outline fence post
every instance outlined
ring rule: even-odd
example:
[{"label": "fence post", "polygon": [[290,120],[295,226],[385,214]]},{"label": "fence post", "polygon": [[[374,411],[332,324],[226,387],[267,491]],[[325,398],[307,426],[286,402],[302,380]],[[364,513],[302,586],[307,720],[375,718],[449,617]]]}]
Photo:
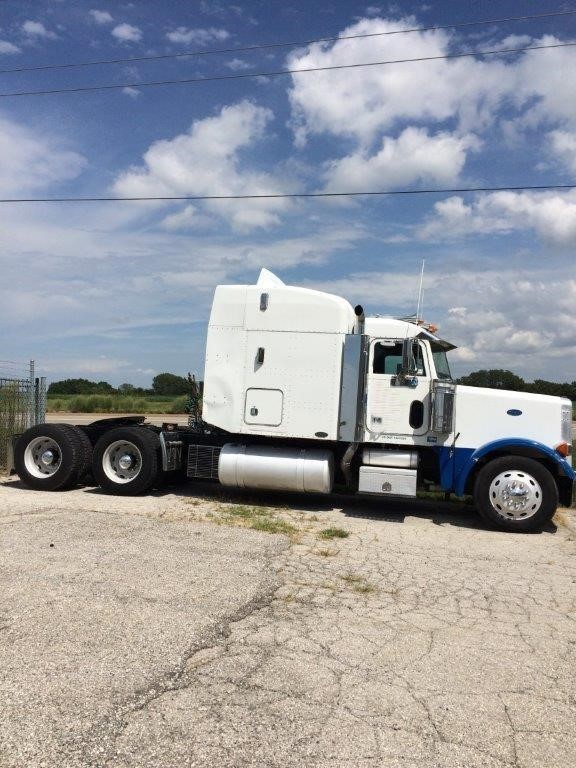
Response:
[{"label": "fence post", "polygon": [[35,424],[45,423],[46,418],[46,377],[35,378]]}]

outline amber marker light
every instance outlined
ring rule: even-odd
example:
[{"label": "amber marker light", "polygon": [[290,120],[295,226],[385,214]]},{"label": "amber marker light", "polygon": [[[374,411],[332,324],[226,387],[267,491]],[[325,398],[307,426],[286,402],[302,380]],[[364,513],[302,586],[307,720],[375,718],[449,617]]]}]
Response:
[{"label": "amber marker light", "polygon": [[564,457],[568,457],[572,452],[572,446],[566,442],[562,442],[555,447],[555,451],[559,454]]}]

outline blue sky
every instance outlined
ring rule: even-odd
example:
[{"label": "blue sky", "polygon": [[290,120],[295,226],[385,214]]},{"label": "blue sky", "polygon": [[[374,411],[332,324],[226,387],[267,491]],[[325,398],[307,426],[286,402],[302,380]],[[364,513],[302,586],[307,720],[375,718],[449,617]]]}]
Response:
[{"label": "blue sky", "polygon": [[[205,331],[213,287],[220,282],[254,282],[261,265],[276,271],[286,282],[331,290],[384,315],[414,312],[421,259],[426,258],[425,315],[457,346],[453,366],[458,374],[483,367],[506,367],[528,378],[576,379],[576,191],[366,199],[191,203],[122,203],[0,206],[0,360],[35,360],[50,379],[79,376],[148,385],[155,372],[202,372]],[[481,59],[470,58],[192,85],[0,99],[0,196],[238,194],[249,193],[573,183],[576,175],[576,47]],[[385,31],[563,9],[559,2],[525,2],[431,3],[285,2],[155,1],[8,0],[0,3],[0,69],[107,58],[117,58]],[[529,22],[388,36],[218,56],[19,74],[0,74],[0,92],[242,73],[436,55],[471,50],[576,41],[576,15]]]}]

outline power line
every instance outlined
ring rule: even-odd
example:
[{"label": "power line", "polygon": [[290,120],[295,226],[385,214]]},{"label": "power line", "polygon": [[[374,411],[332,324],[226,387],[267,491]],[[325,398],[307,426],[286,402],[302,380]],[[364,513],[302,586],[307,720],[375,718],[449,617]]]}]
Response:
[{"label": "power line", "polygon": [[17,91],[0,93],[0,98],[47,95],[114,90],[129,88],[153,87],[183,84],[193,84],[264,77],[272,77],[324,71],[352,69],[408,63],[453,59],[459,58],[508,54],[539,50],[572,47],[576,46],[576,42],[570,42],[518,48],[498,49],[485,51],[467,52],[434,56],[351,64],[334,65],[296,69],[288,69],[272,71],[171,80],[123,83],[32,91]]},{"label": "power line", "polygon": [[383,191],[354,191],[254,194],[228,195],[133,196],[129,197],[70,197],[36,198],[8,198],[0,199],[0,204],[21,203],[58,203],[81,202],[117,202],[164,201],[209,201],[279,199],[351,197],[364,196],[395,196],[437,194],[455,194],[508,191],[536,191],[576,189],[576,184],[550,184],[548,185],[518,185],[514,186],[419,189]]},{"label": "power line", "polygon": [[104,65],[109,65],[177,59],[213,55],[246,53],[261,50],[305,46],[323,42],[334,42],[345,40],[371,38],[420,32],[462,28],[509,22],[537,20],[547,18],[566,16],[576,14],[576,9],[539,14],[487,19],[443,25],[437,25],[379,32],[350,35],[323,37],[313,39],[263,44],[256,44],[238,47],[207,49],[170,54],[166,54],[86,61],[23,67],[0,70],[0,74],[24,73],[29,72],[81,68]]}]

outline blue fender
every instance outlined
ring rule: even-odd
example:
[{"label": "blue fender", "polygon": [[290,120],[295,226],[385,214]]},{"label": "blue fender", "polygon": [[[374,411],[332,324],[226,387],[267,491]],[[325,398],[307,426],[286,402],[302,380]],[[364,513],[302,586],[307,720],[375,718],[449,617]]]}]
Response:
[{"label": "blue fender", "polygon": [[567,477],[573,482],[576,478],[576,472],[565,458],[560,455],[552,448],[536,441],[522,438],[504,438],[486,444],[476,449],[466,458],[464,463],[458,468],[455,474],[455,486],[454,490],[457,495],[463,495],[467,479],[474,467],[481,458],[493,451],[505,451],[512,448],[529,448],[556,463],[559,470],[559,474]]}]

